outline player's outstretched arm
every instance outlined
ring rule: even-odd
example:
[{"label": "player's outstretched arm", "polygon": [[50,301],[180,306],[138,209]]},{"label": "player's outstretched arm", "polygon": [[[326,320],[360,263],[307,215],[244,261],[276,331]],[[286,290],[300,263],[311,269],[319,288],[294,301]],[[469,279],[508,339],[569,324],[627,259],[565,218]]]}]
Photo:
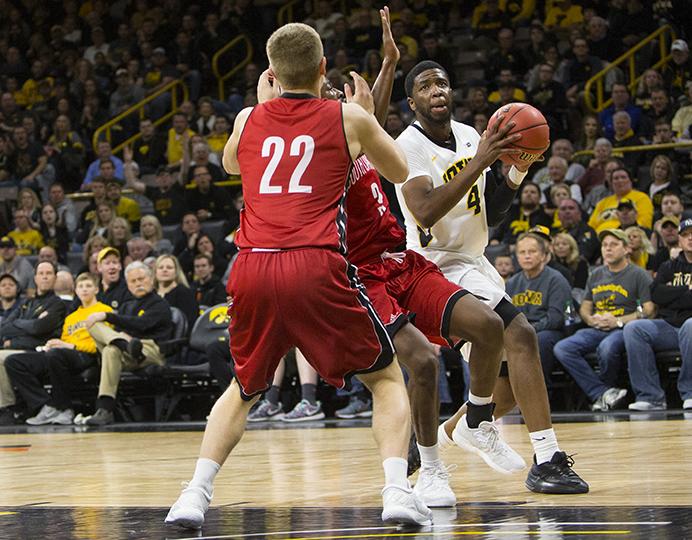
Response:
[{"label": "player's outstretched arm", "polygon": [[236,117],[233,131],[224,148],[222,160],[222,164],[225,170],[229,174],[240,174],[240,169],[237,157],[237,151],[241,133],[253,107],[249,107],[242,110]]},{"label": "player's outstretched arm", "polygon": [[391,33],[391,28],[389,8],[386,5],[380,12],[381,21],[383,33],[382,39],[383,43],[382,47],[384,55],[380,71],[372,87],[372,94],[374,99],[375,111],[375,115],[380,125],[384,126],[388,115],[388,111],[393,85],[396,67],[400,57],[400,52]]}]

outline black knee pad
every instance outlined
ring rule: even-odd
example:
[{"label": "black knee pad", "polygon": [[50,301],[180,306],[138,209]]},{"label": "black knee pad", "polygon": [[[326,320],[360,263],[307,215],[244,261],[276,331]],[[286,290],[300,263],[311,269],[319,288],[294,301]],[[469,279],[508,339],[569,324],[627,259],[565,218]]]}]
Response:
[{"label": "black knee pad", "polygon": [[505,330],[509,326],[514,319],[520,314],[520,311],[510,302],[504,297],[496,306],[494,310],[500,317],[503,321]]}]

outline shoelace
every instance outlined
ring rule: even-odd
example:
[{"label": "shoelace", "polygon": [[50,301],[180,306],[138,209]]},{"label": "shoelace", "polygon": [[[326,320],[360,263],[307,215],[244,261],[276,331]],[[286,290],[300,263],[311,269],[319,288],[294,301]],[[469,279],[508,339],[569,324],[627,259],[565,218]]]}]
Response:
[{"label": "shoelace", "polygon": [[435,467],[432,472],[432,475],[443,480],[448,480],[451,472],[457,468],[457,464],[450,464],[448,465]]},{"label": "shoelace", "polygon": [[495,424],[488,422],[486,426],[477,432],[478,436],[479,435],[484,446],[489,446],[491,450],[495,451],[497,449],[499,438],[499,431]]}]

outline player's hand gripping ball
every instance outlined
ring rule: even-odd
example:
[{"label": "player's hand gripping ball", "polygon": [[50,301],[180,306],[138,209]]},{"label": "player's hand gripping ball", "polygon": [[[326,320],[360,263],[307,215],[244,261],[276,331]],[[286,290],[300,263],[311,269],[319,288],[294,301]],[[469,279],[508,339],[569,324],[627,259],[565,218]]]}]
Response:
[{"label": "player's hand gripping ball", "polygon": [[541,159],[542,154],[547,150],[550,144],[550,136],[548,124],[541,112],[532,106],[524,103],[510,103],[499,108],[490,118],[488,124],[488,130],[492,129],[500,115],[503,115],[502,123],[497,127],[501,128],[510,121],[515,123],[514,127],[507,135],[512,135],[518,133],[522,135],[520,139],[505,148],[514,149],[519,153],[512,153],[501,155],[500,160],[509,165],[525,166]]}]

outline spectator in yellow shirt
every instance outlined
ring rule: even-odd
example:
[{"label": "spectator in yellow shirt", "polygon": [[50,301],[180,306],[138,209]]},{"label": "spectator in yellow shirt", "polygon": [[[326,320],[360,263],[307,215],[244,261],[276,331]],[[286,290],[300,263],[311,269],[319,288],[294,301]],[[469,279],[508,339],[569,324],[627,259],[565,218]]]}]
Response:
[{"label": "spectator in yellow shirt", "polygon": [[129,222],[133,230],[138,230],[139,224],[141,217],[141,210],[139,205],[135,200],[121,195],[122,187],[120,183],[117,179],[110,179],[106,186],[106,195],[107,199],[113,207],[117,216],[124,218]]},{"label": "spectator in yellow shirt", "polygon": [[629,172],[626,168],[621,167],[614,170],[611,176],[611,183],[613,195],[606,197],[598,202],[590,217],[588,225],[599,233],[605,229],[620,227],[620,222],[617,216],[617,208],[621,199],[626,198],[634,205],[637,211],[637,223],[648,229],[652,228],[654,210],[652,200],[644,193],[634,189]]},{"label": "spectator in yellow shirt", "polygon": [[546,13],[545,26],[548,30],[557,26],[561,29],[567,29],[574,25],[581,24],[584,19],[581,5],[573,5],[571,0],[561,0],[555,2],[553,6],[547,9]]},{"label": "spectator in yellow shirt", "polygon": [[14,215],[15,229],[7,235],[13,239],[17,247],[17,255],[33,255],[38,253],[38,251],[44,244],[43,238],[40,232],[30,227],[29,217],[26,211],[22,209],[16,209]]},{"label": "spectator in yellow shirt", "polygon": [[187,117],[184,113],[179,112],[173,115],[172,122],[172,127],[168,130],[167,151],[167,157],[169,165],[179,164],[182,160],[183,156],[183,145],[188,144],[190,139],[195,132],[190,129]]},{"label": "spectator in yellow shirt", "polygon": [[[10,356],[6,361],[5,365],[11,380],[25,400],[29,411],[39,413],[27,420],[27,424],[33,425],[56,424],[72,424],[74,417],[71,400],[70,389],[71,376],[97,364],[96,343],[90,335],[85,324],[89,315],[99,312],[108,313],[114,311],[110,307],[97,301],[98,285],[97,278],[87,272],[78,276],[76,282],[76,293],[82,305],[65,318],[61,337],[48,340],[42,351],[23,353]],[[52,390],[50,396],[40,382],[45,376],[49,377]]]},{"label": "spectator in yellow shirt", "polygon": [[221,115],[217,115],[215,119],[211,133],[206,136],[206,140],[212,152],[222,156],[224,147],[230,135],[230,129],[231,125],[228,117]]}]

